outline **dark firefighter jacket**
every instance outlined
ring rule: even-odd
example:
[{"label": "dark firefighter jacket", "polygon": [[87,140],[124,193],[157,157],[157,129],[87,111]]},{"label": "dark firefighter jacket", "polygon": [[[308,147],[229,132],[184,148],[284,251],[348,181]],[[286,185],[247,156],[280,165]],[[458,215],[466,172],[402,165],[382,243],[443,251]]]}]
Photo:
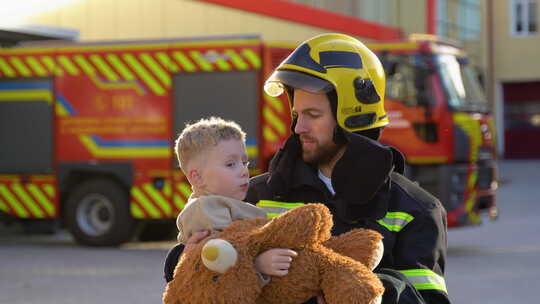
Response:
[{"label": "dark firefighter jacket", "polygon": [[[443,274],[445,265],[447,240],[446,213],[440,202],[434,197],[402,175],[404,163],[403,157],[400,152],[360,135],[347,133],[347,148],[343,156],[336,164],[332,173],[331,181],[336,194],[332,195],[324,184],[318,177],[317,169],[302,161],[300,143],[295,135],[291,136],[272,161],[269,172],[252,178],[246,201],[264,206],[267,201],[302,203],[322,202],[333,212],[334,227],[332,232],[335,236],[355,228],[369,228],[377,231],[384,236],[384,257],[375,272],[383,273],[389,269],[399,271],[399,275],[415,287],[414,293],[420,293],[426,303],[449,303]],[[395,299],[388,301],[383,299],[383,303],[422,303],[421,299],[417,302],[406,298],[414,298],[400,293],[403,288],[382,280],[388,293]],[[287,204],[282,204],[283,208],[287,210]]]}]

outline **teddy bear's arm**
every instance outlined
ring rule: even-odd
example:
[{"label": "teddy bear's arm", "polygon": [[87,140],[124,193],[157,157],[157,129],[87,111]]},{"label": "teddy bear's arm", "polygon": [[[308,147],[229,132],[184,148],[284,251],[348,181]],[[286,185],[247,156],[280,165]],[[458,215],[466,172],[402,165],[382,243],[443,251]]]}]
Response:
[{"label": "teddy bear's arm", "polygon": [[264,226],[260,230],[261,237],[268,248],[300,248],[314,244],[323,242],[330,238],[330,232],[332,225],[332,217],[327,207],[321,204],[308,204],[303,206],[290,210],[279,216],[274,218]]},{"label": "teddy bear's arm", "polygon": [[354,229],[338,236],[334,236],[324,243],[325,246],[340,254],[353,258],[353,259],[362,263],[370,269],[374,269],[381,260],[383,251],[382,235],[373,230],[367,229]]}]

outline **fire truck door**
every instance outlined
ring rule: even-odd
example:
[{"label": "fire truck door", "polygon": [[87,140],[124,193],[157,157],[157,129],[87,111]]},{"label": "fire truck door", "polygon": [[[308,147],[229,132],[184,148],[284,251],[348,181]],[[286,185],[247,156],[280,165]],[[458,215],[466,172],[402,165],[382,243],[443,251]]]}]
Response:
[{"label": "fire truck door", "polygon": [[26,78],[24,79],[0,79],[0,210],[21,218],[51,218],[57,215],[55,197],[53,170],[53,105],[52,80],[47,78]]}]

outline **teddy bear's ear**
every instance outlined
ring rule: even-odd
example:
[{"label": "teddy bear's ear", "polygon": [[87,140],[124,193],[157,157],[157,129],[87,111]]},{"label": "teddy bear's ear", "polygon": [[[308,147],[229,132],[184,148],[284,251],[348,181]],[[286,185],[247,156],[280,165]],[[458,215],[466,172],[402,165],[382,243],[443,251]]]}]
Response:
[{"label": "teddy bear's ear", "polygon": [[329,239],[331,235],[330,231],[333,225],[331,214],[327,207],[321,204],[308,204],[288,211],[273,219],[261,228],[260,233],[265,241],[265,245],[269,248],[302,248],[317,243],[321,243]]}]

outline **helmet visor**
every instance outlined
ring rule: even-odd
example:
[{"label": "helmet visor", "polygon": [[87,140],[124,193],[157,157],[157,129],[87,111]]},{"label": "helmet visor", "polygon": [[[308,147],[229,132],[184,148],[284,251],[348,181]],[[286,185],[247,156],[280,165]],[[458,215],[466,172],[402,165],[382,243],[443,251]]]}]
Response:
[{"label": "helmet visor", "polygon": [[301,72],[290,70],[278,70],[273,73],[265,83],[264,87],[265,93],[271,96],[276,97],[282,94],[285,90],[285,86],[295,89],[300,89],[316,94],[320,94],[327,93],[334,89],[334,86],[329,82],[323,79]]}]

